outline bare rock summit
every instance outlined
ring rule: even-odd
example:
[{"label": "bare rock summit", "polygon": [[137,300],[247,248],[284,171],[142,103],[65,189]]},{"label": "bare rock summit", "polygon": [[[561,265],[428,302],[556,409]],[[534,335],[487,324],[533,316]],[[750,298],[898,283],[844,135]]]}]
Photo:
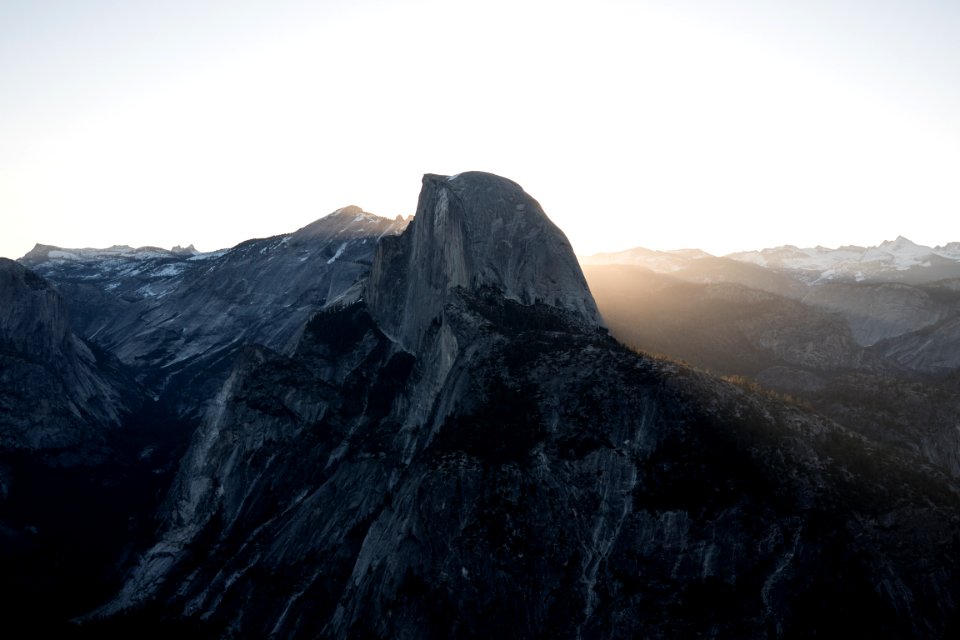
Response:
[{"label": "bare rock summit", "polygon": [[428,326],[439,319],[452,291],[459,289],[470,291],[494,290],[505,298],[526,305],[540,303],[570,312],[584,326],[599,326],[602,321],[571,246],[563,232],[548,219],[538,202],[513,181],[485,172],[468,172],[450,176],[425,174],[414,220],[400,237],[384,238],[379,246],[367,288],[367,303],[383,330],[407,349],[418,349]]}]

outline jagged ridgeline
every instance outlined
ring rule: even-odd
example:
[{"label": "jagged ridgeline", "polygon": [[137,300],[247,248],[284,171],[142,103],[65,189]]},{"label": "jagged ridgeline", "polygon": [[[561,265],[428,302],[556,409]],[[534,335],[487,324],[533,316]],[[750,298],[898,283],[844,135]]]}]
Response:
[{"label": "jagged ridgeline", "polygon": [[954,480],[905,452],[885,448],[803,409],[671,363],[637,355],[609,337],[567,239],[517,183],[472,171],[452,177],[425,175],[416,216],[399,235],[384,234],[355,282],[316,306],[289,349],[252,344],[240,347],[206,408],[156,516],[158,529],[133,556],[119,592],[82,620],[84,633],[104,635],[168,630],[208,637],[348,638],[551,637],[943,637],[957,631],[960,500]]}]

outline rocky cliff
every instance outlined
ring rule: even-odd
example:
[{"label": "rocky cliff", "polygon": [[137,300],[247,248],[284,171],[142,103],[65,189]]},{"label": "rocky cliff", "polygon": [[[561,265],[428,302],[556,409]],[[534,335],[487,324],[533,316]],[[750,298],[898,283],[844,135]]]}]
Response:
[{"label": "rocky cliff", "polygon": [[0,258],[0,449],[55,450],[102,443],[106,430],[120,426],[122,414],[135,408],[136,391],[109,356],[102,351],[91,347],[73,333],[64,301],[48,281],[13,261]]},{"label": "rocky cliff", "polygon": [[0,567],[0,599],[6,635],[30,632],[57,638],[70,630],[47,628],[92,608],[116,588],[115,563],[129,550],[136,527],[151,515],[159,488],[170,479],[169,452],[178,435],[149,404],[129,369],[101,349],[82,340],[73,332],[66,303],[48,281],[17,263],[0,258]]},{"label": "rocky cliff", "polygon": [[455,177],[425,176],[416,220],[400,237],[381,244],[362,297],[321,311],[307,325],[293,354],[258,347],[246,349],[196,433],[160,514],[162,528],[114,599],[86,622],[92,629],[189,621],[211,636],[268,637],[743,637],[840,635],[939,637],[956,625],[960,500],[952,482],[908,455],[880,448],[825,419],[673,365],[632,354],[606,335],[567,242],[516,184],[489,174],[470,173]]},{"label": "rocky cliff", "polygon": [[587,325],[597,326],[601,320],[569,243],[564,235],[544,214],[539,204],[512,181],[480,172],[468,172],[453,176],[425,175],[415,218],[408,233],[381,243],[366,291],[369,309],[383,330],[406,348],[413,350],[420,348],[425,331],[442,312],[455,291],[493,290],[505,299],[528,305],[538,303],[572,312]]}]

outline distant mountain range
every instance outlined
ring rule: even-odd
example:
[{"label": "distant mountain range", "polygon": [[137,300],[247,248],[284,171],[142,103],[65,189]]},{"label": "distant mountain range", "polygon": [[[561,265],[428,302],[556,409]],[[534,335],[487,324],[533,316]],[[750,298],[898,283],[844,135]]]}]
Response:
[{"label": "distant mountain range", "polygon": [[[19,261],[37,274],[54,280],[69,309],[72,325],[78,332],[139,371],[140,380],[157,397],[165,393],[193,411],[201,411],[192,394],[202,387],[215,388],[229,372],[226,364],[244,344],[255,343],[283,352],[293,348],[306,321],[320,308],[350,294],[359,277],[369,269],[376,244],[382,237],[402,232],[410,220],[382,218],[349,205],[293,233],[246,241],[233,248],[200,254],[191,248],[167,250],[152,248],[67,249],[39,244]],[[219,374],[211,377],[211,363],[224,362]],[[187,381],[200,372],[202,380]]]},{"label": "distant mountain range", "polygon": [[[830,281],[927,283],[948,278],[960,278],[960,241],[933,248],[916,244],[902,236],[875,247],[845,246],[835,249],[820,246],[813,248],[798,248],[792,245],[728,254],[725,258],[774,270],[787,272],[806,283],[820,283]],[[618,252],[597,254],[580,258],[582,264],[631,264],[645,267],[655,272],[669,273],[690,268],[690,262],[715,257],[698,249],[661,251],[637,248]]]},{"label": "distant mountain range", "polygon": [[623,342],[643,351],[681,360],[720,375],[731,376],[802,400],[825,414],[871,438],[920,452],[925,458],[960,477],[960,432],[956,427],[960,401],[960,242],[934,248],[919,246],[902,237],[871,248],[855,247],[800,249],[791,246],[715,257],[699,250],[655,251],[641,248],[580,258],[587,280],[612,333]]}]

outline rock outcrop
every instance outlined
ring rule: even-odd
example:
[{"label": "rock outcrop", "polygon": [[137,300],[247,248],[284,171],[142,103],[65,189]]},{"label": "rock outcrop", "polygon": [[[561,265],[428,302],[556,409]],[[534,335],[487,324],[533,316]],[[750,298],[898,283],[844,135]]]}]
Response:
[{"label": "rock outcrop", "polygon": [[120,425],[123,414],[131,409],[136,393],[129,380],[124,380],[109,355],[90,347],[73,333],[64,301],[48,281],[15,262],[0,258],[0,450],[50,451],[98,444],[103,442],[105,432]]},{"label": "rock outcrop", "polygon": [[483,172],[468,172],[453,176],[425,175],[415,218],[408,233],[381,243],[366,291],[369,309],[383,330],[407,349],[418,351],[428,327],[441,315],[454,290],[478,291],[491,290],[506,299],[525,305],[539,303],[574,313],[585,325],[601,325],[600,317],[567,238],[546,216],[538,203],[514,182]]},{"label": "rock outcrop", "polygon": [[959,498],[954,484],[908,455],[883,450],[819,416],[625,349],[606,334],[567,243],[516,184],[486,173],[425,177],[417,218],[399,239],[384,239],[362,296],[325,309],[309,321],[292,355],[257,347],[246,349],[193,439],[161,514],[162,531],[134,568],[121,592],[88,623],[108,629],[113,616],[154,628],[162,620],[194,621],[213,635],[251,637],[738,637],[838,635],[940,637],[956,614]]}]

